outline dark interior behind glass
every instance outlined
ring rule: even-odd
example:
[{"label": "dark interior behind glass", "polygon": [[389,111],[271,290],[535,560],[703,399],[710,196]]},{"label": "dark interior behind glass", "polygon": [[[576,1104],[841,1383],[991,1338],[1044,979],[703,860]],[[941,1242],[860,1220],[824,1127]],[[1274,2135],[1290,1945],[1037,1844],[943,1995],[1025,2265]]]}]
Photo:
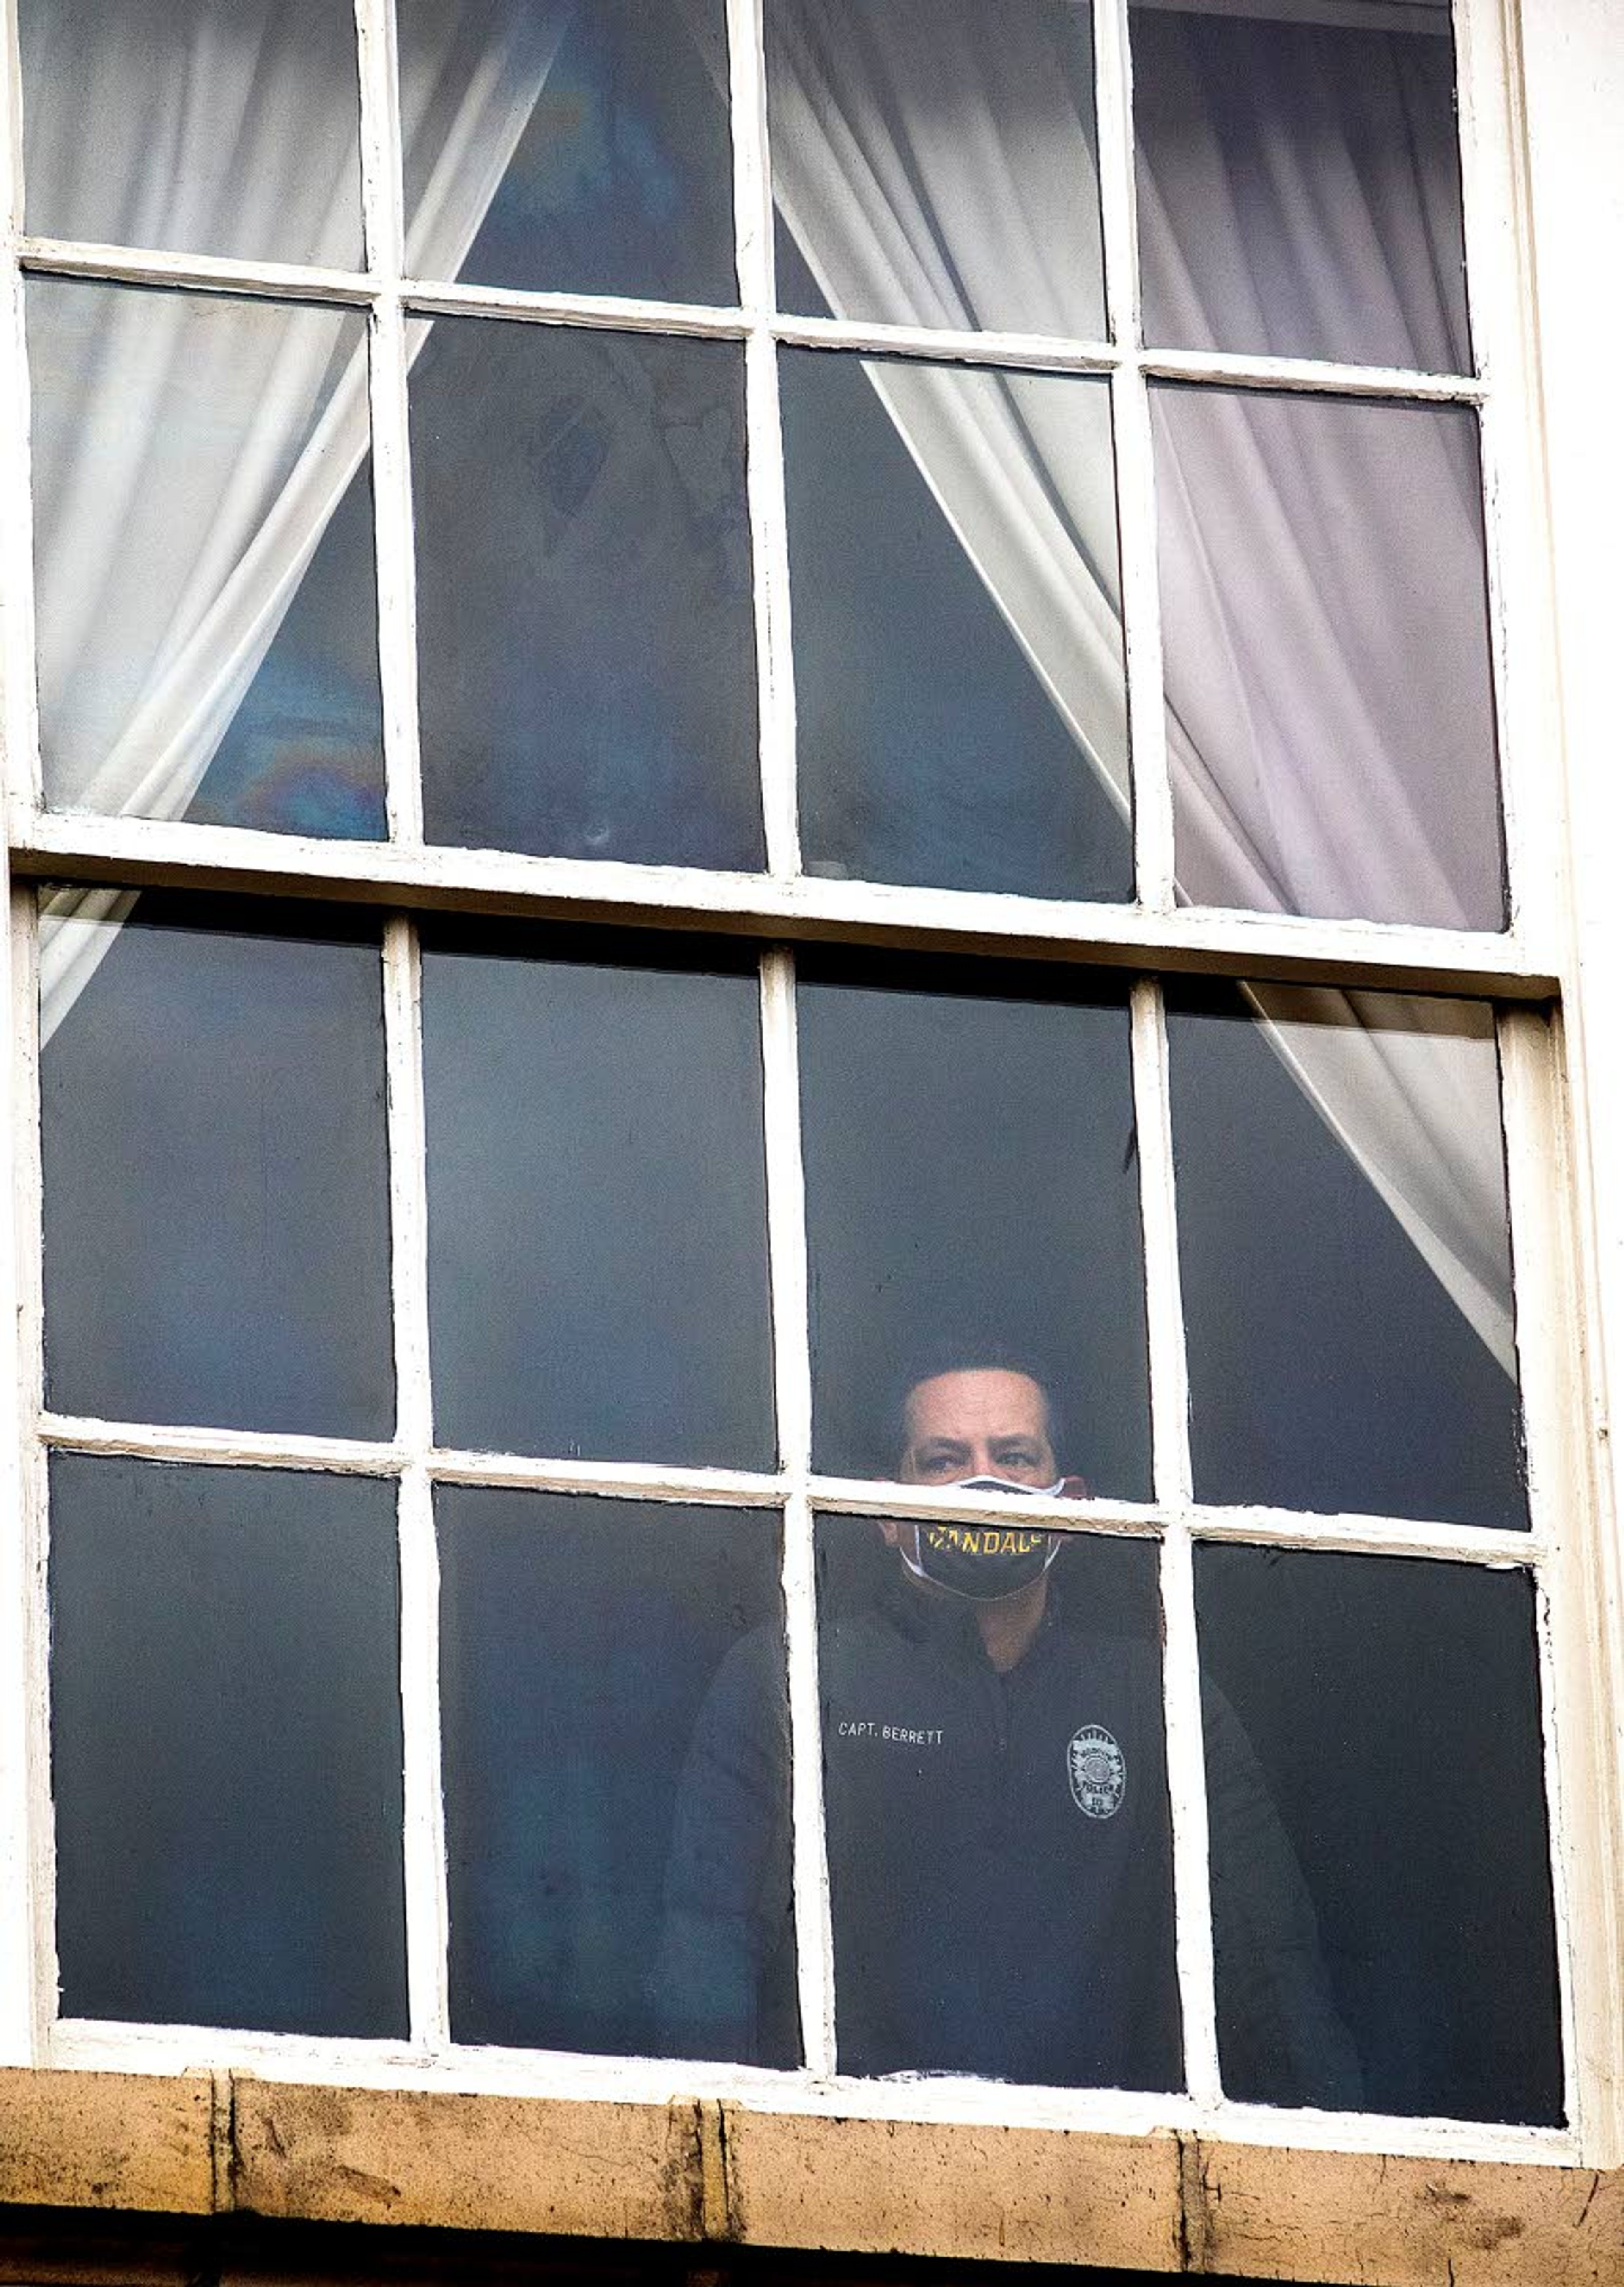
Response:
[{"label": "dark interior behind glass", "polygon": [[[1100,774],[1052,700],[902,439],[875,384],[895,392],[915,418],[963,421],[1024,437],[1027,422],[1041,418],[1051,440],[1068,439],[1057,466],[1081,487],[1110,494],[1113,457],[1105,388],[1094,382],[786,351],[780,359],[788,513],[797,750],[804,865],[813,874],[1058,898],[1132,898],[1133,865],[1129,823],[1103,791]],[[1126,748],[1121,645],[1093,732],[1113,756]],[[1114,608],[1120,584],[1113,545],[1109,561],[1090,566]],[[1069,542],[1088,553],[1052,489],[1046,499]]]},{"label": "dark interior behind glass", "polygon": [[431,841],[571,857],[749,869],[763,862],[751,566],[745,484],[743,361],[736,344],[440,318],[414,364],[411,390],[424,819]]},{"label": "dark interior behind glass", "polygon": [[[452,2034],[460,2040],[618,2054],[711,2055],[780,2066],[799,2061],[788,1848],[783,1628],[778,1590],[779,1537],[770,1518],[726,1511],[444,1486],[437,1496],[442,1583],[445,1776],[450,1891]],[[680,1840],[695,1724],[716,1724],[744,1672],[758,1684],[748,1737],[729,1733],[728,1803],[738,1805],[741,1772],[760,1772],[747,1818],[703,1790],[711,1815]],[[748,1902],[749,1930],[725,1919],[725,1901]]]},{"label": "dark interior behind glass", "polygon": [[[1375,2112],[1557,2124],[1565,2117],[1560,2029],[1532,1581],[1526,1574],[1411,1559],[1209,1546],[1197,1551],[1198,1610],[1208,1717],[1221,1698],[1249,1742],[1307,1886],[1335,2002],[1357,2049],[1363,2108]],[[1219,2038],[1225,2090],[1233,2097],[1278,2104],[1334,2102],[1324,2045],[1289,2016],[1270,2044],[1258,2042],[1255,2017],[1264,1990],[1244,1943],[1224,1944],[1225,1903],[1249,1883],[1251,1861],[1215,1821],[1212,1868],[1217,1913]]]},{"label": "dark interior behind glass", "polygon": [[798,998],[804,1159],[811,1261],[815,1464],[824,1471],[888,1477],[897,1467],[902,1397],[926,1373],[1005,1362],[1026,1365],[1046,1386],[1057,1415],[1058,1464],[1101,1493],[1148,1497],[1147,1383],[1137,1162],[1125,989],[1068,1000],[1034,997],[1054,988],[1022,971],[968,977],[958,968],[856,962],[809,972]]},{"label": "dark interior behind glass", "polygon": [[442,1444],[573,1458],[767,1468],[774,1456],[758,984],[748,954],[730,972],[638,965],[625,942],[470,930],[431,935],[424,956],[424,1032],[427,1108],[431,1330],[436,1434]]},{"label": "dark interior behind glass", "polygon": [[954,2071],[1048,2085],[1172,2088],[1182,2083],[1162,1718],[1156,1551],[1149,1543],[1069,1539],[1048,1576],[1044,1620],[1022,1658],[1005,1674],[984,1653],[971,1604],[914,1584],[873,1519],[822,1519],[818,1529],[824,1776],[834,1931],[837,2051],[842,2069],[864,2073]]},{"label": "dark interior behind glass", "polygon": [[[1180,1249],[1196,1494],[1201,1500],[1426,1518],[1515,1530],[1528,1524],[1518,1387],[1449,1294],[1371,1179],[1288,1068],[1240,987],[1176,988],[1168,1001]],[[1491,1011],[1465,1004],[1417,1001],[1422,1051],[1431,1043],[1434,1063],[1465,1084],[1470,1098],[1456,1106],[1460,1134],[1491,1161],[1499,1178],[1478,1241],[1509,1308],[1510,1270]],[[1330,1056],[1365,1049],[1364,996],[1302,995],[1274,988],[1270,1008],[1311,1025]],[[1425,1155],[1425,1136],[1399,1126],[1395,1139]]]},{"label": "dark interior behind glass", "polygon": [[295,1472],[176,1466],[59,1452],[51,1468],[51,1778],[58,1859],[57,1943],[66,2015],[401,2038],[408,2032],[395,1493],[390,1483]]},{"label": "dark interior behind glass", "polygon": [[98,962],[42,1053],[47,1401],[59,1412],[297,1434],[384,1438],[392,1434],[394,1405],[380,923],[333,907],[282,914],[284,933],[270,933],[278,910],[254,900],[231,906],[146,893],[124,923],[69,921]]}]

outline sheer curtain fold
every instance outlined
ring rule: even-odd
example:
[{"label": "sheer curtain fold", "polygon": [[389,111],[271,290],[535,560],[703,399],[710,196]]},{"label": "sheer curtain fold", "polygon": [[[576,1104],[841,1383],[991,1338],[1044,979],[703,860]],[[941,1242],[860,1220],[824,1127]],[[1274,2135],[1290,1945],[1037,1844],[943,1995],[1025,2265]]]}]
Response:
[{"label": "sheer curtain fold", "polygon": [[[1168,757],[1179,812],[1183,894],[1247,911],[1371,912],[1372,868],[1411,911],[1471,926],[1473,898],[1453,838],[1448,769],[1426,796],[1395,769],[1378,723],[1382,684],[1415,642],[1414,604],[1439,530],[1454,532],[1478,555],[1476,482],[1456,439],[1421,434],[1396,486],[1359,423],[1305,466],[1277,407],[1232,395],[1223,402],[1219,435],[1205,442],[1163,433],[1164,574],[1204,587],[1223,637],[1168,661]],[[1086,337],[1097,328],[1100,279],[1046,263],[1055,218],[1019,211],[987,187],[1019,178],[1018,139],[1033,132],[1083,196],[1097,195],[1091,124],[1042,58],[1034,9],[1002,10],[976,69],[950,78],[892,67],[911,11],[889,0],[797,0],[775,11],[774,186],[780,213],[831,308],[979,328],[1018,277],[1026,330]],[[904,443],[1089,762],[1126,811],[1119,600],[1098,567],[1111,561],[1115,502],[1074,471],[1064,436],[1043,437],[997,408],[933,393],[928,369],[875,365],[873,382]],[[1271,1042],[1497,1360],[1515,1372],[1497,1103],[1461,1104],[1458,1060],[1432,1053],[1418,1010],[1401,1002],[1316,994],[1322,1025],[1292,1024],[1301,998],[1264,986],[1254,996]],[[1400,156],[1373,192],[1333,115],[1318,121],[1312,179],[1261,97],[1256,123],[1276,241],[1296,249],[1292,275],[1318,304],[1315,322],[1358,339],[1372,297],[1413,344],[1410,364],[1440,363],[1448,332],[1412,137],[1388,133],[1380,146]],[[1141,173],[1140,233],[1148,298],[1181,313],[1190,341],[1218,338],[1196,279],[1226,281],[1268,346],[1256,252],[1217,134],[1183,140],[1173,195]],[[1327,491],[1357,505],[1369,539],[1359,645],[1315,566],[1304,565],[1289,629],[1254,594],[1258,530],[1294,551]],[[1425,675],[1417,677],[1418,745],[1456,755],[1464,733]],[[1367,107],[1404,101],[1403,57]],[[1311,784],[1298,764],[1305,750],[1325,765]]]},{"label": "sheer curtain fold", "polygon": [[[286,615],[316,548],[368,453],[368,353],[364,328],[352,314],[299,307],[280,323],[264,304],[213,300],[200,328],[196,300],[76,285],[72,352],[51,375],[35,446],[41,719],[61,728],[46,752],[51,796],[58,806],[170,819],[183,816]],[[359,194],[353,162],[355,80],[344,9],[265,6],[206,12],[183,74],[132,104],[145,11],[64,13],[54,68],[87,95],[70,134],[66,107],[52,107],[54,131],[29,141],[31,211],[72,215],[84,207],[80,170],[91,170],[107,238],[163,246],[229,247],[270,259],[293,244],[334,264],[358,259]],[[408,267],[425,275],[456,276],[541,92],[571,10],[566,0],[517,15],[495,0],[448,0],[401,91],[407,179],[414,196]],[[66,927],[72,919],[123,918],[104,892],[55,905],[41,927],[43,1023],[47,1038],[90,980],[107,933]],[[165,431],[164,407],[176,384],[217,416],[178,447]]]},{"label": "sheer curtain fold", "polygon": [[[54,799],[167,818],[183,814],[368,449],[366,351],[324,335],[234,336],[228,302],[202,384],[221,405],[220,442],[178,470],[165,455],[158,413],[179,354],[186,305],[121,360],[127,293],[80,287],[91,315],[36,460],[44,710],[94,662],[117,702],[52,763]],[[1361,652],[1308,576],[1290,639],[1247,600],[1258,521],[1291,545],[1308,475],[1266,431],[1271,407],[1228,399],[1216,444],[1164,435],[1165,564],[1217,598],[1221,639],[1168,664],[1169,747],[1189,895],[1250,910],[1360,911],[1371,852],[1427,914],[1470,906],[1452,842],[1446,771],[1430,802],[1397,779],[1375,726],[1373,685],[1388,637],[1403,644],[1406,581],[1434,532],[1476,518],[1476,474],[1446,438],[1417,453],[1395,497],[1356,424],[1311,479],[1362,507],[1379,622]],[[774,191],[783,219],[832,309],[969,329],[993,325],[1089,339],[1101,332],[1095,153],[1074,79],[1055,68],[1054,12],[1033,7],[939,9],[923,0],[800,0],[774,10]],[[307,4],[216,11],[182,77],[141,107],[128,100],[144,9],[78,12],[79,44],[55,65],[83,100],[28,148],[39,212],[68,211],[84,170],[114,187],[106,237],[272,252],[279,217],[324,260],[354,259],[352,128],[325,115],[351,65],[317,68]],[[1129,804],[1113,487],[1014,382],[967,398],[924,363],[875,360],[869,373],[891,421],[1086,759],[1124,816]],[[1259,989],[1269,1038],[1493,1355],[1513,1370],[1495,1108],[1462,1104],[1450,1058],[1430,1056],[1414,1009],[1319,995],[1324,1026],[1292,1025],[1295,1001]],[[448,0],[402,92],[411,272],[455,277],[540,95],[574,0]],[[1411,137],[1374,186],[1320,122],[1311,182],[1258,101],[1274,245],[1291,249],[1290,275],[1333,333],[1378,307],[1422,364],[1441,362],[1449,321]],[[1176,185],[1141,180],[1140,227],[1148,297],[1210,339],[1212,280],[1238,308],[1264,309],[1220,138],[1194,131],[1179,144]],[[97,890],[55,907],[44,930],[44,1025],[59,1022],[92,972],[117,897]],[[151,558],[151,579],[115,584],[113,566],[136,534]],[[693,0],[677,0],[724,88],[725,61]],[[1292,758],[1308,742],[1329,767],[1311,793]],[[1407,101],[1402,53],[1372,104]],[[1063,184],[1090,219],[1057,211],[1041,184]],[[1422,730],[1447,756],[1460,732],[1440,715]]]}]

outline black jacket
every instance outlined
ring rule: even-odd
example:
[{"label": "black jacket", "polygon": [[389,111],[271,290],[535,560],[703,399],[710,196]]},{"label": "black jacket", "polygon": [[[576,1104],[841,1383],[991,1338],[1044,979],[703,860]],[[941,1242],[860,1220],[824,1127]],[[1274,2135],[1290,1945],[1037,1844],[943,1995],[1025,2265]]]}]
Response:
[{"label": "black jacket", "polygon": [[[1176,2089],[1182,2081],[1159,1657],[1145,1640],[1091,1634],[1050,1605],[1024,1658],[1002,1676],[986,1658],[970,1605],[922,1595],[898,1579],[878,1606],[832,1624],[820,1644],[826,1810],[835,1944],[838,2065],[848,2072],[955,2071],[1050,2085]],[[662,1975],[675,2050],[778,2061],[762,1996],[780,1981],[787,1919],[787,1730],[781,1640],[763,1628],[744,1638],[724,1663],[699,1718],[680,1788],[669,1875]],[[1221,1701],[1207,1709],[1208,1790],[1216,1860],[1225,1875],[1214,1897],[1225,1988],[1224,2059],[1226,2085],[1298,2101],[1356,2103],[1358,2068],[1327,1994],[1309,1903],[1243,1733]]]}]

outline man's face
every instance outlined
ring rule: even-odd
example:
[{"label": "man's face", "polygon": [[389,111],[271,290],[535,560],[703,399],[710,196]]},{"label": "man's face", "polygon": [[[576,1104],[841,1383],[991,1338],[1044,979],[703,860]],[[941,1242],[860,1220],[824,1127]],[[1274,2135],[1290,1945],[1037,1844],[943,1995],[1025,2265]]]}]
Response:
[{"label": "man's face", "polygon": [[1048,1400],[1041,1386],[1029,1375],[1005,1368],[954,1370],[921,1381],[910,1391],[904,1411],[904,1445],[898,1474],[902,1482],[915,1484],[951,1484],[980,1476],[994,1476],[1036,1487],[1052,1486],[1058,1474],[1050,1438]]}]

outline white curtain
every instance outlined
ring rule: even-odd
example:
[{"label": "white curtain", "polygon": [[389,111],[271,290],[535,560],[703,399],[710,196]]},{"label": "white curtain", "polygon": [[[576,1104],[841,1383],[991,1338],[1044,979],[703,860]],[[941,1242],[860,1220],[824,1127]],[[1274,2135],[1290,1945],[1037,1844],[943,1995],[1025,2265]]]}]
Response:
[{"label": "white curtain", "polygon": [[[58,461],[47,437],[37,466],[43,706],[68,720],[60,694],[105,689],[110,711],[52,754],[54,800],[169,817],[186,810],[367,447],[365,355],[332,317],[278,329],[220,304],[205,352],[184,302],[159,326],[127,296],[82,289],[90,334],[58,388]],[[1169,744],[1188,894],[1253,910],[1368,911],[1372,883],[1396,910],[1473,917],[1443,767],[1431,803],[1393,770],[1380,725],[1382,679],[1412,630],[1417,549],[1442,533],[1474,559],[1472,474],[1457,445],[1434,440],[1386,486],[1358,426],[1311,468],[1268,433],[1275,408],[1226,398],[1216,437],[1162,435],[1163,566],[1224,599],[1219,638],[1169,659]],[[1029,330],[1096,336],[1102,297],[1088,233],[1020,186],[1050,178],[1085,212],[1097,194],[1089,127],[1029,9],[917,0],[804,0],[781,20],[774,94],[775,188],[782,215],[832,308],[968,328],[1022,311]],[[311,0],[207,13],[215,32],[193,41],[186,74],[132,106],[116,11],[79,11],[79,49],[51,66],[87,97],[28,153],[39,210],[68,212],[87,183],[108,211],[89,235],[272,254],[295,239],[324,260],[353,259],[353,139],[331,106],[342,68],[313,70]],[[1113,498],[1107,470],[1080,465],[1062,423],[1045,426],[1035,394],[963,392],[928,366],[875,368],[886,412],[1083,755],[1125,816],[1129,803]],[[1494,1069],[1482,1041],[1437,1036],[1402,997],[1316,995],[1323,1025],[1303,1024],[1302,998],[1258,990],[1268,1037],[1485,1342],[1513,1368]],[[574,0],[542,0],[521,15],[490,0],[446,0],[434,47],[417,46],[403,98],[415,271],[455,276],[539,95]],[[1322,147],[1302,180],[1287,137],[1268,154],[1280,217],[1330,325],[1379,305],[1425,362],[1438,333],[1422,197],[1413,179],[1377,186]],[[1211,328],[1198,279],[1245,293],[1252,256],[1216,140],[1184,145],[1176,199],[1141,180],[1143,261],[1164,307],[1182,310],[1192,340]],[[1313,526],[1327,490],[1356,503],[1371,539],[1367,621],[1354,645],[1303,566],[1300,623],[1287,630],[1247,607],[1258,530],[1287,547]],[[123,909],[105,891],[80,893],[47,922],[44,955],[46,1029],[71,1007],[109,933],[82,924]],[[218,429],[178,471],[160,451],[158,410],[182,363],[188,385],[219,406]],[[1460,753],[1461,727],[1440,705],[1419,738],[1446,759]],[[682,0],[723,85],[709,13]],[[1402,12],[1382,0],[1345,0],[1363,21]],[[138,584],[115,575],[134,552],[152,569]]]},{"label": "white curtain", "polygon": [[[365,460],[369,439],[365,325],[353,314],[71,286],[48,287],[50,320],[36,328],[36,550],[39,580],[39,685],[51,798],[56,806],[169,819],[185,812],[281,625],[329,520]],[[29,68],[84,99],[46,106],[28,146],[30,212],[59,235],[353,265],[360,257],[353,39],[336,0],[171,10],[159,30],[148,7],[38,11],[51,42]],[[414,48],[401,94],[407,172],[412,197],[408,265],[423,275],[456,276],[534,108],[570,14],[568,0],[517,13],[494,0],[448,0]],[[92,974],[110,936],[84,923],[123,918],[129,897],[97,890],[60,900],[42,922],[43,1026],[48,1038]],[[170,43],[186,68],[154,74],[154,44]],[[173,420],[178,396],[193,417]]]},{"label": "white curtain", "polygon": [[[1163,572],[1203,586],[1223,597],[1219,638],[1168,650],[1168,709],[1184,891],[1197,900],[1259,911],[1404,912],[1446,924],[1491,926],[1452,804],[1464,779],[1482,786],[1485,760],[1435,677],[1415,677],[1414,746],[1439,760],[1430,788],[1395,771],[1382,724],[1394,669],[1451,611],[1481,610],[1480,598],[1438,597],[1434,566],[1479,560],[1473,471],[1458,438],[1417,433],[1398,483],[1367,417],[1303,454],[1274,404],[1228,396],[1212,433],[1186,436],[1162,422]],[[1097,194],[1089,126],[1053,71],[1035,10],[939,5],[939,0],[803,0],[775,13],[774,178],[780,210],[831,309],[929,326],[1005,324],[1013,294],[1030,331],[1087,337],[1098,333],[1099,278],[1050,258],[1057,219],[1008,192],[1037,153],[1085,201]],[[1099,474],[1077,469],[1067,439],[1018,417],[1015,400],[959,391],[941,370],[896,363],[872,369],[885,409],[1022,649],[1124,815],[1129,804],[1113,502]],[[1515,1371],[1494,1060],[1481,1039],[1429,1031],[1427,1011],[1398,995],[1295,994],[1258,987],[1267,1036],[1492,1353]],[[1310,178],[1283,131],[1262,164],[1316,292],[1340,304],[1319,319],[1359,341],[1378,290],[1384,323],[1407,326],[1424,364],[1441,333],[1427,200],[1414,179],[1382,185],[1380,224],[1351,154],[1317,146]],[[1141,183],[1142,261],[1196,342],[1215,337],[1195,279],[1244,278],[1251,258],[1216,139],[1185,147],[1176,205]],[[1256,598],[1259,541],[1300,552],[1331,498],[1348,503],[1369,538],[1363,601],[1347,618],[1304,563],[1295,625]]]}]

